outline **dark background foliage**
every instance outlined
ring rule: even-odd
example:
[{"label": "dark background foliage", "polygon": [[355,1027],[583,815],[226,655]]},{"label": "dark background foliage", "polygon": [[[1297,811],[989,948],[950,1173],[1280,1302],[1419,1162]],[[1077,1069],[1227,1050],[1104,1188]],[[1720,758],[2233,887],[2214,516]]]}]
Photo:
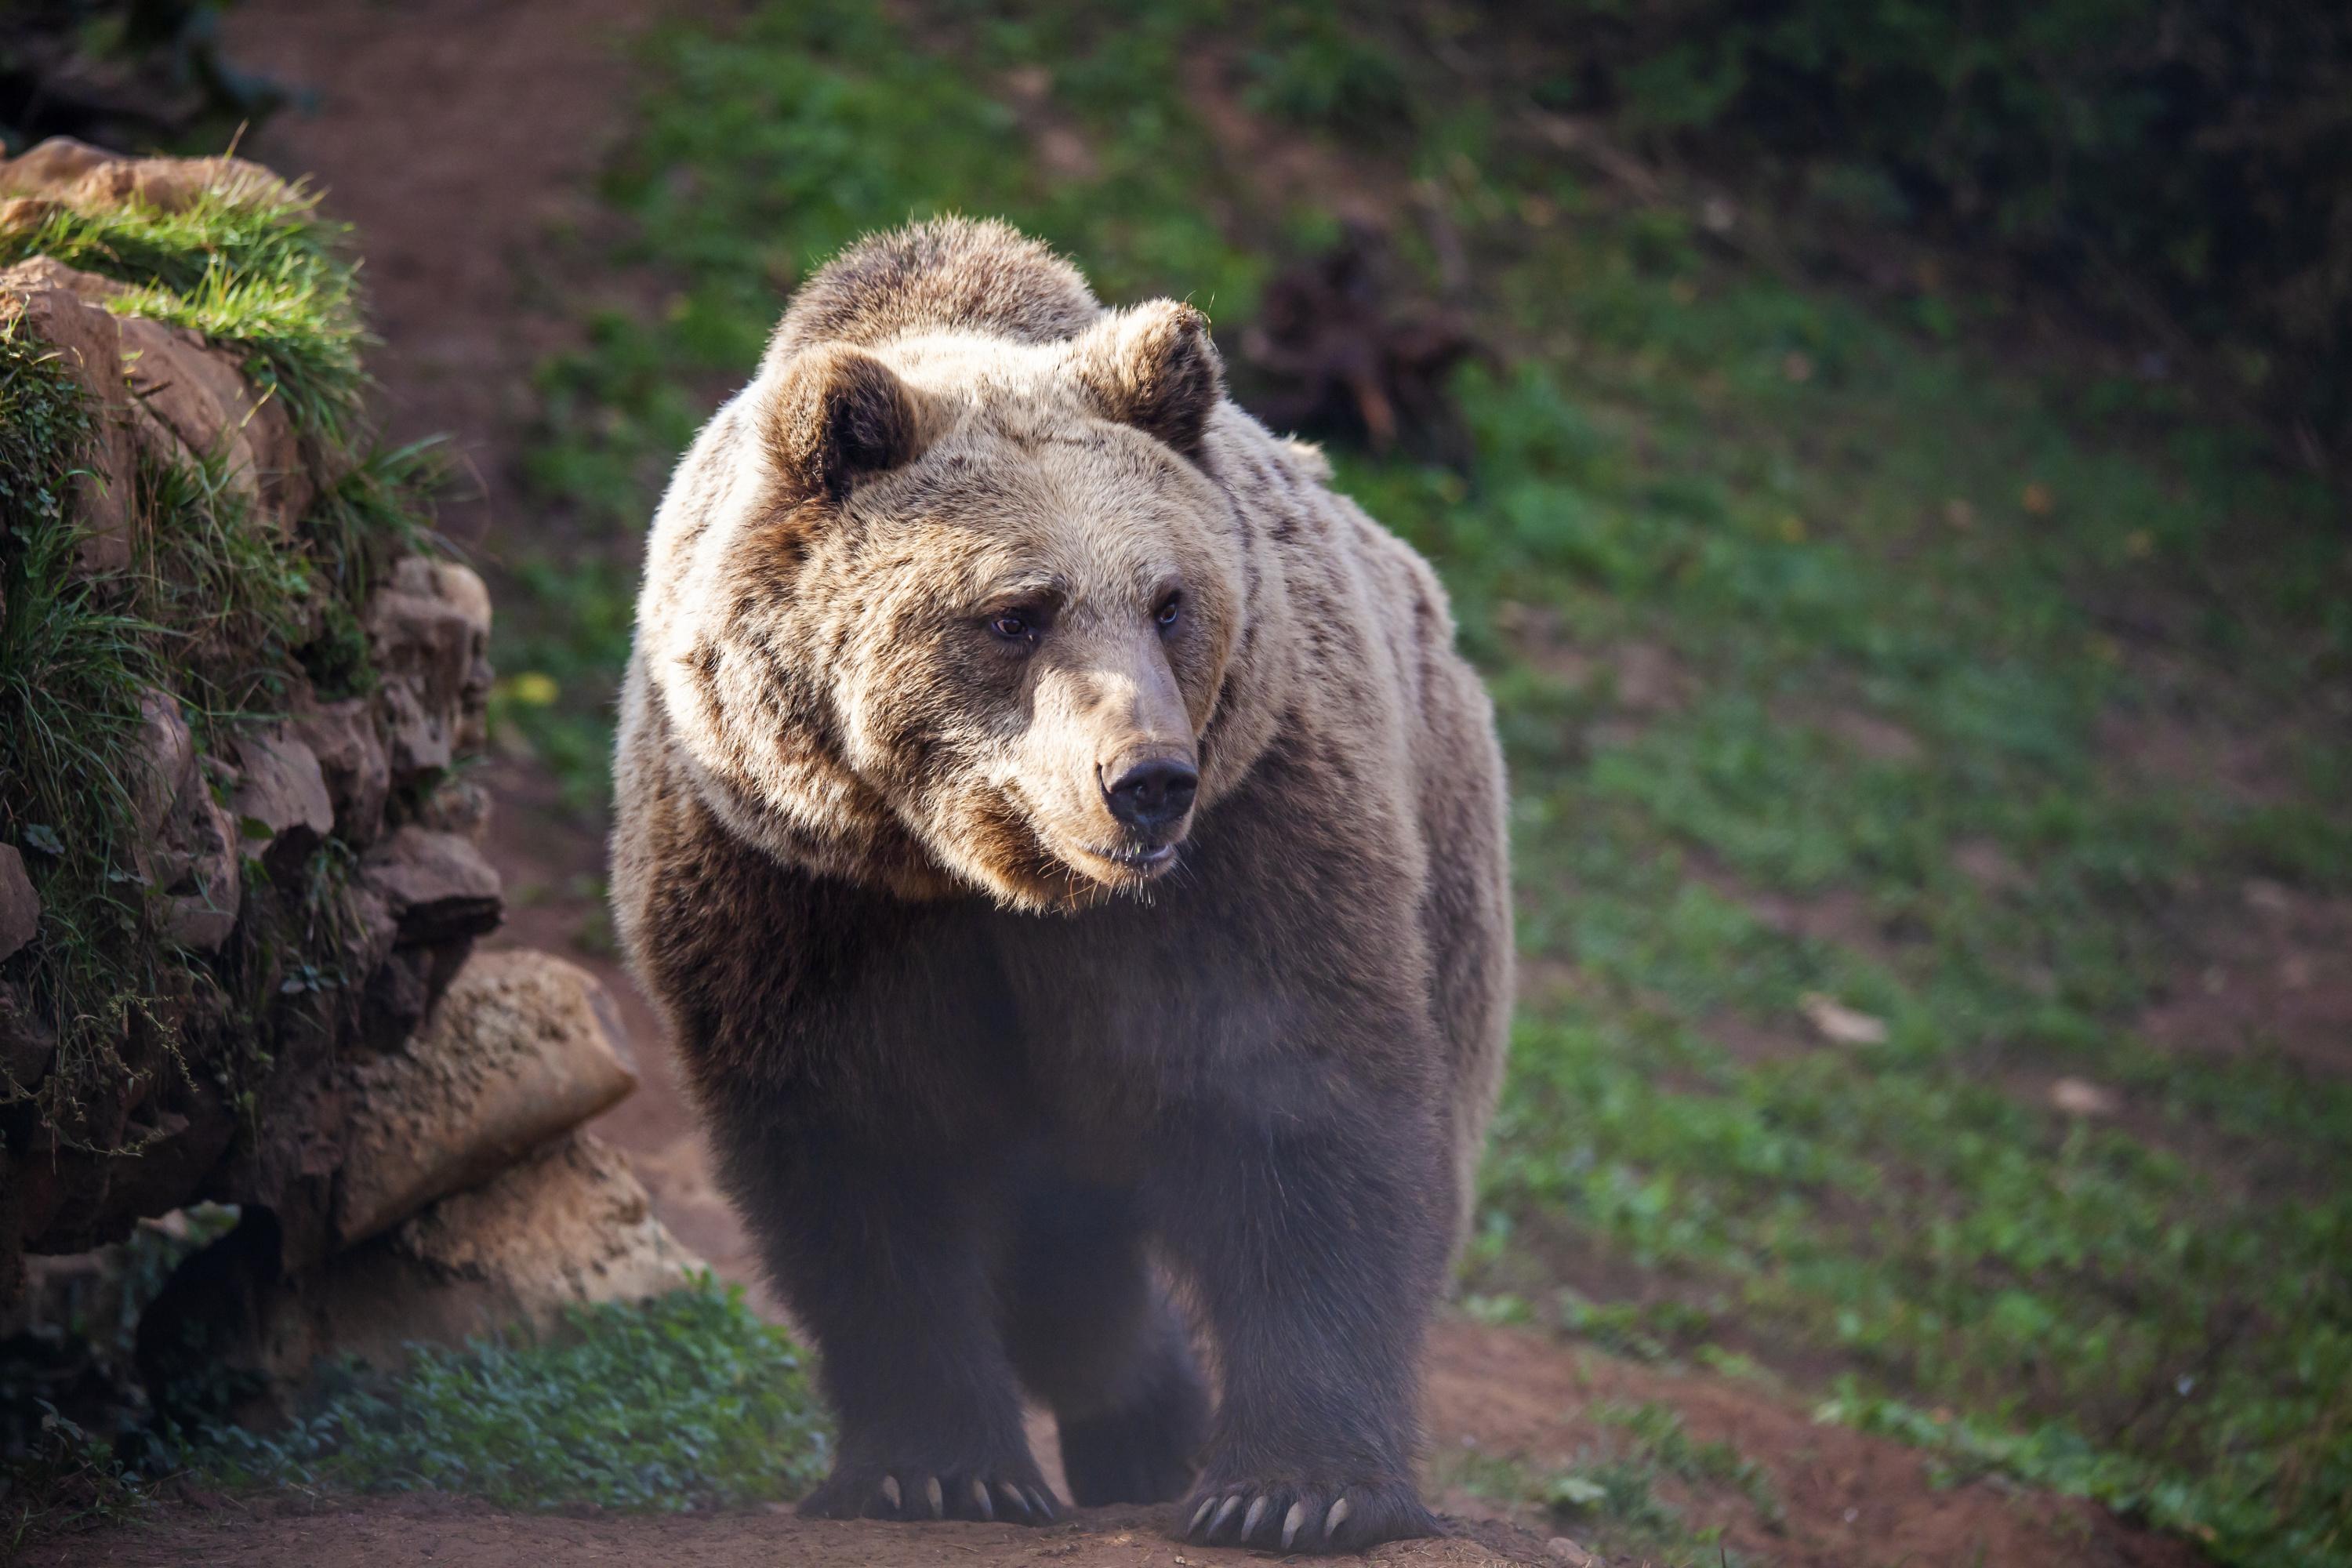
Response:
[{"label": "dark background foliage", "polygon": [[1658,147],[1740,165],[1782,191],[2012,261],[2101,313],[2215,356],[2214,370],[2312,449],[2330,447],[2339,460],[2352,430],[2352,6],[2284,0],[1566,0],[1539,11],[1493,6],[1491,26],[1540,29],[1528,86],[1549,109],[1601,115]]}]

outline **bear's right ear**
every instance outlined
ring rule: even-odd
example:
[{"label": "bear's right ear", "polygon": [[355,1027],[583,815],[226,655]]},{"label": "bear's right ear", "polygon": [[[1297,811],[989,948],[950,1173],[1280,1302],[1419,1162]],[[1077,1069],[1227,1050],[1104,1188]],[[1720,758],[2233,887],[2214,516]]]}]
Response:
[{"label": "bear's right ear", "polygon": [[874,355],[846,344],[828,343],[809,348],[784,363],[764,415],[764,443],[782,479],[802,495],[840,500],[859,478],[896,468],[919,456],[934,437],[936,422],[929,400]]},{"label": "bear's right ear", "polygon": [[1076,376],[1108,418],[1136,426],[1187,457],[1199,457],[1207,423],[1223,393],[1222,362],[1210,338],[1206,316],[1191,305],[1163,299],[1109,313],[1072,342],[1069,352]]}]

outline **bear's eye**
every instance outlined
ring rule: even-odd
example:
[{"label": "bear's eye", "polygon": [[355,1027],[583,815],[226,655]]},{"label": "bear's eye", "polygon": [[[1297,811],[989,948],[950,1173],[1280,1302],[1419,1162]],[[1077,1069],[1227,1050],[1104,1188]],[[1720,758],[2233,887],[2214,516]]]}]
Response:
[{"label": "bear's eye", "polygon": [[1034,640],[1038,627],[1035,621],[1027,612],[1014,610],[1001,612],[991,617],[988,624],[992,632],[1007,642],[1023,643]]},{"label": "bear's eye", "polygon": [[1181,614],[1181,594],[1171,592],[1155,611],[1155,622],[1162,628],[1173,628]]}]

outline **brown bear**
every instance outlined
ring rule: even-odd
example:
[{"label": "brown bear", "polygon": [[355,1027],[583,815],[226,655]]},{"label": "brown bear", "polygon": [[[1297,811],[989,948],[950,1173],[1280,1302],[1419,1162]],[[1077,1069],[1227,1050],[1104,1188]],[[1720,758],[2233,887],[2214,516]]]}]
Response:
[{"label": "brown bear", "polygon": [[[1414,1487],[1417,1351],[1447,1274],[1504,1052],[1512,963],[1501,763],[1489,709],[1428,565],[1328,484],[1318,453],[1276,437],[1228,401],[1202,315],[1171,300],[1106,310],[1071,267],[1003,225],[952,220],[865,240],[814,275],[791,303],[754,381],[716,415],[681,463],[652,530],[618,749],[614,896],[635,972],[664,1009],[723,1175],[794,1319],[814,1339],[839,1434],[834,1471],[802,1510],[824,1517],[1050,1519],[1057,1508],[1024,1437],[1024,1392],[1054,1411],[1076,1503],[1177,1499],[1180,1537],[1328,1552],[1436,1530]],[[1213,1410],[1192,1331],[1217,1369]]]}]

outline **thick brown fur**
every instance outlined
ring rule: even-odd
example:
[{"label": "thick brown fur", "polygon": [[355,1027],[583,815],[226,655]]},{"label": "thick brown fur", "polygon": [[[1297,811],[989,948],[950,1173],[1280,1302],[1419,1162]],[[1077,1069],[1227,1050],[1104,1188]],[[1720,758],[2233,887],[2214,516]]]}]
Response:
[{"label": "thick brown fur", "polygon": [[[1055,1410],[1077,1501],[1184,1500],[1173,1523],[1199,1538],[1328,1552],[1435,1529],[1413,1490],[1416,1354],[1455,1244],[1503,1055],[1512,962],[1500,763],[1489,710],[1428,566],[1341,496],[1312,450],[1276,438],[1230,403],[1200,313],[1170,301],[1105,311],[1070,267],[1003,226],[945,220],[866,241],[814,276],[783,319],[758,378],[713,419],[682,464],[653,531],[618,753],[614,899],[631,962],[666,1011],[729,1185],[796,1319],[815,1340],[841,1434],[835,1472],[803,1509],[831,1515],[1043,1517],[1053,1506],[1021,1431],[1024,1390]],[[1213,1403],[1169,1281],[1213,1342],[1221,1387]]]}]

